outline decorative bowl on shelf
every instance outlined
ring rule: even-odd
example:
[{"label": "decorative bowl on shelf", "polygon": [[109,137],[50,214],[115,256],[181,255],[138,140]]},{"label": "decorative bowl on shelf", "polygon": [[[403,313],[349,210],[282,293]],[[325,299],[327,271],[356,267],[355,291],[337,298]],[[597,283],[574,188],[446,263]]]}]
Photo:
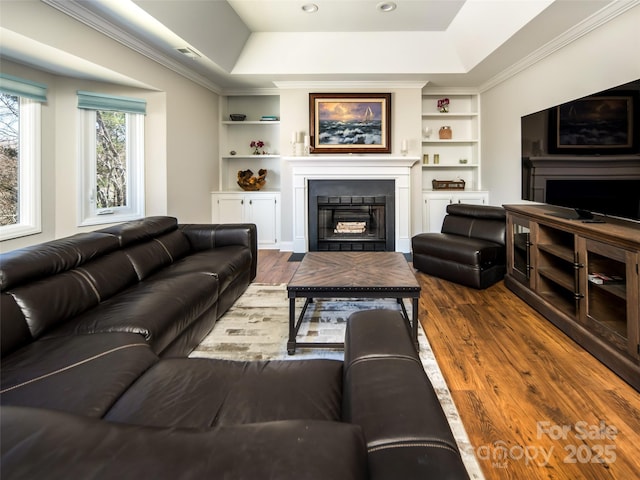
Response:
[{"label": "decorative bowl on shelf", "polygon": [[246,115],[244,114],[230,114],[230,119],[233,121],[243,121],[246,119]]},{"label": "decorative bowl on shelf", "polygon": [[266,181],[267,169],[260,169],[256,178],[251,170],[238,171],[237,178],[238,178],[237,183],[243,190],[248,191],[256,191],[261,189],[265,185]]}]

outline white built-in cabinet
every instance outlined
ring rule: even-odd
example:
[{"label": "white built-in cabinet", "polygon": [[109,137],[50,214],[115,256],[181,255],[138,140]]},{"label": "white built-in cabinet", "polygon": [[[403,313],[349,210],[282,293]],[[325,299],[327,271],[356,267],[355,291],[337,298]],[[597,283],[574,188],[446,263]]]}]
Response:
[{"label": "white built-in cabinet", "polygon": [[[280,120],[279,95],[244,94],[220,96],[220,123],[219,180],[218,191],[212,192],[212,219],[214,223],[255,223],[257,227],[259,248],[278,248],[280,233]],[[260,169],[267,169],[266,184],[259,192],[246,192],[237,183],[237,172],[250,169],[257,175]],[[250,145],[252,141],[262,141],[265,145],[260,149],[261,154],[255,155]],[[233,121],[229,118],[231,114],[241,114],[246,115],[245,121]],[[265,116],[275,116],[278,120],[261,120]]]},{"label": "white built-in cabinet", "polygon": [[423,191],[423,232],[440,232],[444,218],[446,214],[446,208],[449,204],[456,203],[461,203],[481,205],[485,205],[489,204],[489,193],[486,191]]},{"label": "white built-in cabinet", "polygon": [[[446,212],[446,206],[451,203],[489,204],[488,192],[481,190],[480,126],[479,96],[476,92],[456,91],[433,89],[424,89],[422,97],[422,145],[423,231],[428,232],[439,232]],[[465,180],[465,190],[433,190],[433,180]],[[443,113],[438,110],[438,99],[449,98],[448,112]],[[442,127],[448,127],[451,131],[451,139],[439,139],[439,132]]]},{"label": "white built-in cabinet", "polygon": [[261,192],[246,193],[233,192],[221,193],[212,193],[212,211],[213,223],[253,223],[257,226],[258,238],[258,247],[263,249],[278,248],[279,244],[279,236],[281,219],[280,214],[280,193],[274,192]]}]

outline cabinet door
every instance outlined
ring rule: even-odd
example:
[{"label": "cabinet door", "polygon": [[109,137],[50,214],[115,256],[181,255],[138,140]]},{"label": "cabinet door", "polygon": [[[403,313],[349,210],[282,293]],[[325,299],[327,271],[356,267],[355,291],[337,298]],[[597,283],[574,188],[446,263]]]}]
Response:
[{"label": "cabinet door", "polygon": [[279,220],[279,208],[277,195],[249,195],[245,196],[247,217],[246,222],[256,224],[258,235],[258,243],[260,247],[276,246],[278,242]]},{"label": "cabinet door", "polygon": [[245,221],[244,208],[245,199],[243,194],[217,194],[212,196],[212,203],[213,223],[242,223]]},{"label": "cabinet door", "polygon": [[446,214],[446,207],[453,202],[453,198],[451,194],[447,193],[429,193],[423,195],[424,203],[423,230],[426,232],[440,232],[442,227],[443,221]]},{"label": "cabinet door", "polygon": [[586,264],[583,280],[583,290],[586,294],[583,299],[586,308],[582,309],[582,322],[610,344],[636,358],[640,357],[639,296],[638,273],[636,269],[638,264],[637,253],[619,248],[590,239],[580,239],[581,252]]},{"label": "cabinet door", "polygon": [[531,247],[532,243],[532,230],[529,222],[527,219],[507,213],[507,271],[512,277],[530,288],[534,288],[531,275],[532,263]]},{"label": "cabinet door", "polygon": [[488,194],[485,192],[467,192],[463,193],[458,193],[453,196],[453,203],[463,203],[468,204],[481,205],[488,204]]}]

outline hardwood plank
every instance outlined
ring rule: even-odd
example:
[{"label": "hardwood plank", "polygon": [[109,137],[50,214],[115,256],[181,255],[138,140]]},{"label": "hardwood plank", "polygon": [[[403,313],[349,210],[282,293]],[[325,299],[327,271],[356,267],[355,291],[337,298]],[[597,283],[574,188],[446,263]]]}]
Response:
[{"label": "hardwood plank", "polygon": [[[416,272],[422,291],[420,299],[420,318],[487,479],[640,479],[640,394],[500,283],[485,290],[479,291]],[[286,283],[296,270],[297,262],[288,262],[289,252],[259,251],[258,281],[268,283]]]}]

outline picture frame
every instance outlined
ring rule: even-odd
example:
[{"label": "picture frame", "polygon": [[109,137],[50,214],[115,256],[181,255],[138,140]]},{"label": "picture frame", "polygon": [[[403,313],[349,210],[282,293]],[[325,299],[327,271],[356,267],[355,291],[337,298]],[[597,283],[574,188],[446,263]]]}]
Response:
[{"label": "picture frame", "polygon": [[554,107],[550,109],[549,122],[549,153],[558,154],[569,154],[600,155],[634,153],[638,152],[638,133],[637,129],[638,93],[621,91],[608,94],[598,94],[586,97]]},{"label": "picture frame", "polygon": [[309,93],[310,153],[315,154],[324,154],[391,153],[391,93]]}]

